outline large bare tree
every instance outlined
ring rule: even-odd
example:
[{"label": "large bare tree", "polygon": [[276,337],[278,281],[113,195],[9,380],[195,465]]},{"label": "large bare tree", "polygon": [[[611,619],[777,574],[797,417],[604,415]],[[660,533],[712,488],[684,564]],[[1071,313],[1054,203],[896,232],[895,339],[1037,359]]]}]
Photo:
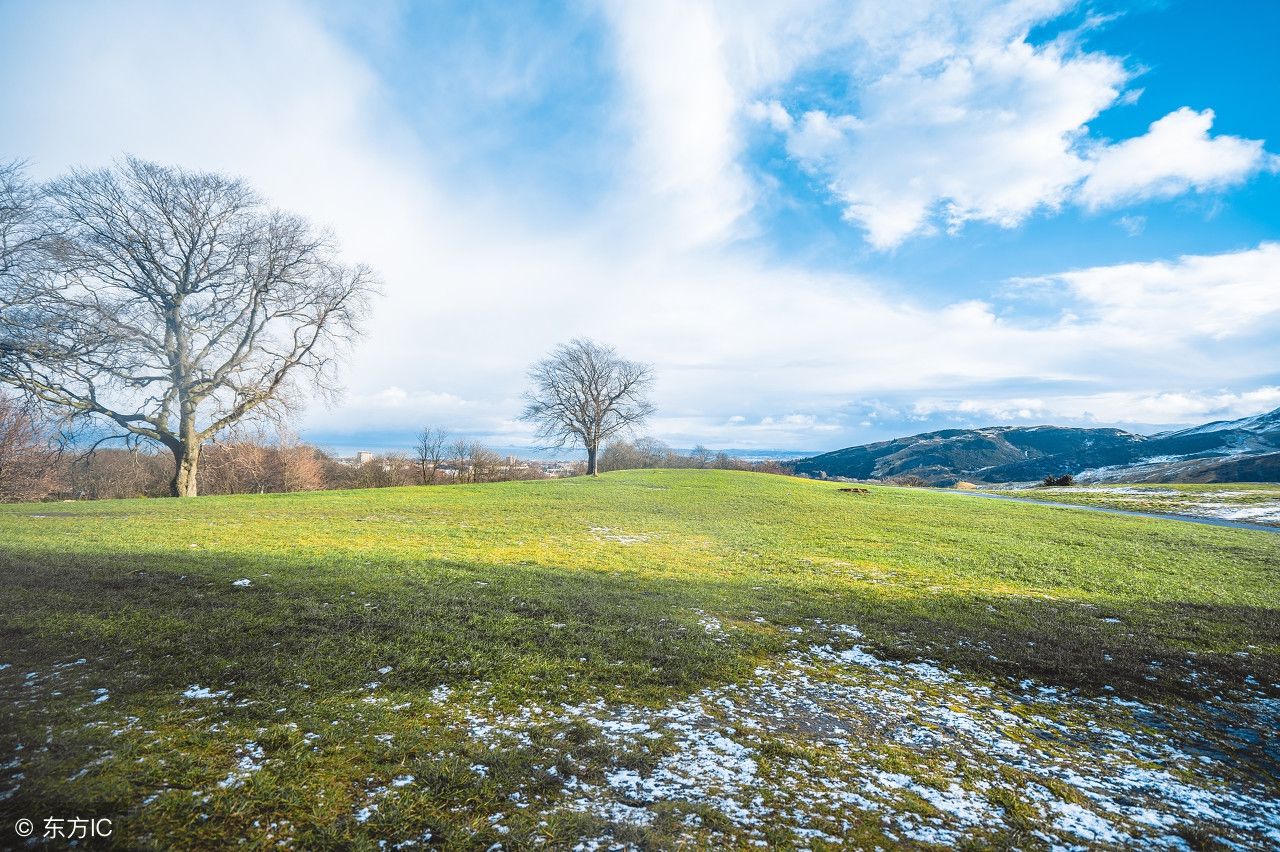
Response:
[{"label": "large bare tree", "polygon": [[526,406],[520,418],[536,424],[538,439],[547,447],[561,447],[580,443],[587,451],[587,474],[597,476],[597,455],[602,442],[644,422],[655,410],[648,396],[654,381],[650,365],[621,358],[613,348],[582,337],[556,347],[546,358],[534,364],[528,373],[532,386],[525,394]]},{"label": "large bare tree", "polygon": [[279,408],[302,380],[328,389],[336,359],[357,333],[376,281],[368,267],[343,264],[330,237],[299,217],[272,209],[242,180],[215,173],[194,172],[130,158],[107,170],[77,170],[35,189],[11,172],[0,188],[13,202],[1,201],[0,227],[14,234],[8,265],[0,266],[0,379],[104,436],[155,442],[171,451],[176,464],[170,492],[176,496],[196,495],[200,450],[203,443],[244,418]]}]

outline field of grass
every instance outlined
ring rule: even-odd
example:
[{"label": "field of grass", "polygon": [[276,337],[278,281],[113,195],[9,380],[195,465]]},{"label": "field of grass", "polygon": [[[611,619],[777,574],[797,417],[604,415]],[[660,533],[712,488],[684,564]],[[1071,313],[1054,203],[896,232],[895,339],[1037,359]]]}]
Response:
[{"label": "field of grass", "polygon": [[1105,484],[1064,487],[1008,489],[993,489],[992,492],[1017,497],[1146,512],[1187,515],[1280,526],[1280,484],[1252,483],[1209,484],[1157,484],[1153,485]]},{"label": "field of grass", "polygon": [[115,844],[131,848],[380,848],[467,848],[724,847],[1129,845],[1139,839],[1185,849],[1280,844],[1280,535],[889,488],[851,495],[828,483],[731,471],[644,471],[558,481],[261,496],[0,506],[0,846],[10,846],[16,818],[111,817]]}]

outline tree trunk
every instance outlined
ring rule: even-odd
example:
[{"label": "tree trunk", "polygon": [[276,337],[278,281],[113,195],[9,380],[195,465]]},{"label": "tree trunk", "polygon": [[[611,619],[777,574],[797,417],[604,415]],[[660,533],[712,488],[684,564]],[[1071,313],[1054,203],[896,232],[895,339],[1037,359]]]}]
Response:
[{"label": "tree trunk", "polygon": [[594,445],[587,447],[588,460],[587,465],[587,474],[591,476],[598,476],[597,463],[597,453],[598,447]]},{"label": "tree trunk", "polygon": [[171,496],[178,497],[193,497],[197,495],[197,473],[200,447],[198,443],[193,444],[181,443],[172,448],[175,459],[175,470],[170,489]]}]

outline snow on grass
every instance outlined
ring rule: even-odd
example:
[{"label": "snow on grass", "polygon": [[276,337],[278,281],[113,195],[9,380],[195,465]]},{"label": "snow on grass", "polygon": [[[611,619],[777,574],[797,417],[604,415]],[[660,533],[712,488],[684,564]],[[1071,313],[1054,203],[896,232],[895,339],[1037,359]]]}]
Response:
[{"label": "snow on grass", "polygon": [[235,767],[223,780],[218,783],[219,787],[225,789],[237,787],[244,783],[245,779],[262,768],[265,757],[263,750],[255,741],[249,741],[239,748],[240,756]]},{"label": "snow on grass", "polygon": [[209,699],[218,699],[227,697],[230,693],[225,690],[214,691],[202,686],[193,684],[189,686],[182,694],[184,698],[200,700]]},{"label": "snow on grass", "polygon": [[[1180,490],[1170,488],[1118,487],[1097,486],[1093,487],[1041,488],[1034,486],[1027,489],[1013,489],[1036,492],[1035,496],[1047,499],[1158,513],[1168,513],[1222,520],[1280,525],[1280,491],[1268,489],[1240,490],[1235,488]],[[1072,497],[1086,495],[1084,500],[1072,500]]]},{"label": "snow on grass", "polygon": [[[1238,520],[1262,523],[1280,524],[1280,502],[1277,503],[1239,507],[1233,507],[1221,504],[1212,507],[1214,511],[1212,516],[1228,520]],[[1205,507],[1209,504],[1196,504],[1197,507]]]},{"label": "snow on grass", "polygon": [[[779,663],[760,667],[748,682],[708,689],[661,709],[603,703],[522,708],[513,714],[466,712],[471,737],[491,749],[534,748],[530,732],[538,726],[588,724],[618,761],[602,771],[546,772],[563,783],[562,808],[588,813],[614,826],[612,834],[597,839],[602,849],[617,841],[618,833],[646,829],[674,809],[688,820],[687,842],[694,842],[703,823],[698,809],[712,809],[731,827],[727,842],[756,843],[780,827],[792,833],[794,843],[840,842],[856,814],[874,822],[885,837],[945,845],[989,837],[1005,823],[1011,798],[1035,814],[1040,838],[1051,845],[1178,846],[1175,831],[1211,826],[1214,834],[1243,847],[1280,839],[1280,803],[1269,789],[1233,771],[1231,756],[1170,734],[1197,729],[1197,721],[1131,700],[1082,697],[1031,681],[977,682],[927,661],[896,662],[848,641],[862,637],[855,627],[819,625],[812,629],[830,639],[795,651]],[[1262,726],[1276,723],[1275,707],[1254,703]]]},{"label": "snow on grass", "polygon": [[626,545],[647,542],[649,537],[643,534],[627,534],[616,531],[606,527],[593,527],[588,531],[598,540],[606,540]]}]

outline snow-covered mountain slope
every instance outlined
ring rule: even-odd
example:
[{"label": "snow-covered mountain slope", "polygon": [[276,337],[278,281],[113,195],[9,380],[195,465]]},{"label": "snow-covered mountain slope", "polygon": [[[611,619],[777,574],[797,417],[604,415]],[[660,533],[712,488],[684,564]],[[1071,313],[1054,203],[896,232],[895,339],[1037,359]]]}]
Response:
[{"label": "snow-covered mountain slope", "polygon": [[1089,429],[1051,426],[1019,427],[1006,426],[945,430],[843,449],[794,462],[796,472],[805,475],[877,480],[912,475],[943,486],[962,480],[994,483],[1038,480],[1046,476],[1070,473],[1082,481],[1206,482],[1225,481],[1280,481],[1280,408],[1264,414],[1233,421],[1223,421],[1147,436],[1116,429]]}]

